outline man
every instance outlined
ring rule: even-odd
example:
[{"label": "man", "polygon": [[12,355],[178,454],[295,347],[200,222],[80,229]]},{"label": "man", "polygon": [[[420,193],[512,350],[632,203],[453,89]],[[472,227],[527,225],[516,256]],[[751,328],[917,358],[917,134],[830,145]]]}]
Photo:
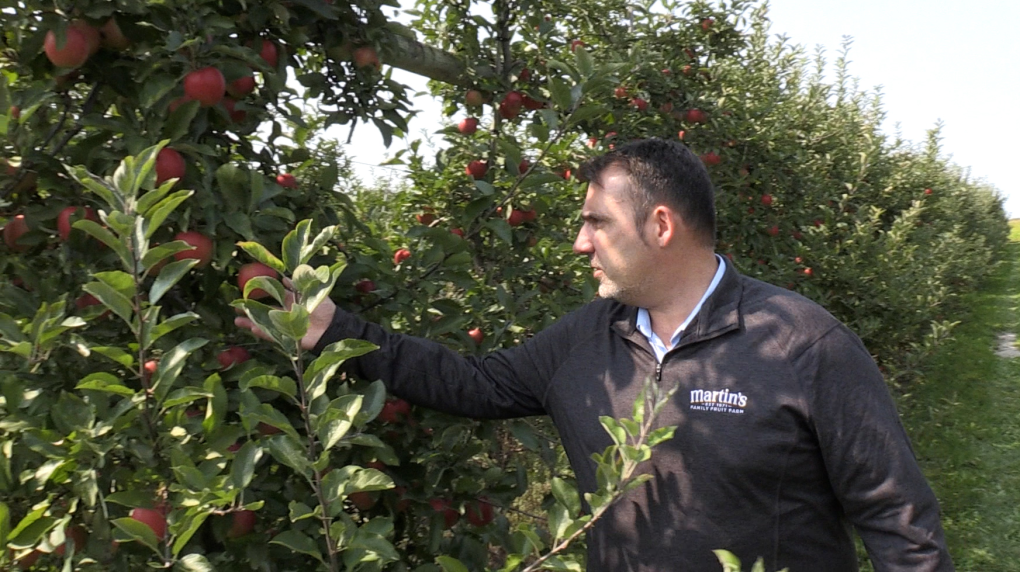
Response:
[{"label": "man", "polygon": [[[646,469],[654,478],[616,504],[588,537],[588,571],[700,571],[721,569],[712,551],[726,548],[748,563],[762,556],[768,570],[840,572],[858,570],[849,523],[859,530],[877,571],[944,571],[953,569],[943,538],[937,502],[916,463],[881,374],[858,338],[819,306],[794,293],[742,276],[713,251],[715,232],[713,188],[701,161],[680,143],[651,139],[626,145],[583,166],[582,174],[590,181],[574,250],[589,257],[601,296],[520,345],[479,358],[464,357],[428,340],[389,333],[331,305],[317,315],[305,344],[311,350],[350,336],[369,340],[381,347],[351,364],[362,378],[384,380],[391,392],[414,403],[469,417],[496,418],[548,414],[556,425],[582,490],[594,490],[596,478],[590,455],[612,443],[598,421],[600,415],[629,418],[636,395],[649,375],[666,388],[679,388],[656,422],[677,427],[675,438],[657,447]],[[243,317],[237,325],[252,327]]]}]

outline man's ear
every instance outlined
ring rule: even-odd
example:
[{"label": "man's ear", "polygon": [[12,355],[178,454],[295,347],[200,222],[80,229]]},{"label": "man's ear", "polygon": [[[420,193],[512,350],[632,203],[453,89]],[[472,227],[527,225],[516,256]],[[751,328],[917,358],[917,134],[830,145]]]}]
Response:
[{"label": "man's ear", "polygon": [[671,209],[664,205],[659,205],[654,208],[650,216],[651,219],[649,223],[652,227],[653,233],[653,240],[661,247],[665,247],[672,243],[677,238],[682,222],[677,214]]}]

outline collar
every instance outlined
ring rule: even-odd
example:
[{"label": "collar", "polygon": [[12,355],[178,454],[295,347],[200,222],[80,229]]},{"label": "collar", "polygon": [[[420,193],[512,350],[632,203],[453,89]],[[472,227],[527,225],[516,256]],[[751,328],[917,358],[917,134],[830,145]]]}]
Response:
[{"label": "collar", "polygon": [[[673,333],[670,339],[669,347],[671,348],[677,345],[683,333],[698,313],[705,302],[714,292],[725,273],[727,263],[720,255],[715,254],[718,264],[717,270],[710,284],[699,301],[686,318]],[[636,329],[647,338],[654,347],[658,336],[652,331],[650,314],[646,308],[638,308],[635,324]]]},{"label": "collar", "polygon": [[[677,347],[684,346],[706,340],[740,328],[741,320],[739,308],[743,292],[742,276],[735,268],[733,264],[727,261],[722,275],[713,294],[705,299],[700,310],[696,312],[684,331],[684,335]],[[612,328],[625,338],[643,346],[648,346],[648,339],[636,328],[638,308],[617,303],[617,307],[613,313]]]}]

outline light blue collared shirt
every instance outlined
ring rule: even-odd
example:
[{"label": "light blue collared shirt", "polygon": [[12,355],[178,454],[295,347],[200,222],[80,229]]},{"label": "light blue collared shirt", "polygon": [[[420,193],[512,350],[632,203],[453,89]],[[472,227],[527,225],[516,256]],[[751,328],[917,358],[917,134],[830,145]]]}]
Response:
[{"label": "light blue collared shirt", "polygon": [[637,316],[636,327],[648,340],[655,354],[657,361],[661,363],[666,353],[678,344],[684,331],[700,310],[703,304],[714,291],[723,277],[725,270],[725,261],[720,255],[716,254],[718,262],[718,268],[711,283],[700,300],[685,320],[679,326],[672,336],[669,347],[667,347],[652,329],[650,316],[646,308],[639,308]]}]

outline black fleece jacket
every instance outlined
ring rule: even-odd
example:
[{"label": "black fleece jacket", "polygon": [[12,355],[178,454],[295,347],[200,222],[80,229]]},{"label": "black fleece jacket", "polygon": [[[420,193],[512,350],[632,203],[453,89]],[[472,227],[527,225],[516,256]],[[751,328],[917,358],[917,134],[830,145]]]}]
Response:
[{"label": "black fleece jacket", "polygon": [[642,468],[654,478],[621,500],[588,537],[588,570],[593,572],[648,571],[665,572],[722,570],[712,550],[726,548],[747,564],[763,556],[767,570],[846,572],[858,570],[850,524],[858,529],[877,571],[953,571],[940,524],[938,504],[917,464],[882,376],[859,338],[818,305],[797,294],[738,274],[729,264],[721,283],[659,367],[646,338],[635,329],[636,309],[611,300],[597,300],[573,312],[519,346],[480,357],[465,357],[429,340],[393,334],[339,309],[317,349],[344,338],[362,338],[382,348],[353,361],[354,372],[366,379],[382,379],[391,392],[414,403],[454,414],[477,418],[503,418],[547,414],[554,421],[583,492],[594,490],[597,481],[591,455],[612,443],[598,416],[631,417],[634,401],[646,378],[653,377],[666,388],[680,387],[657,420],[658,425],[678,425],[674,439],[658,446]]}]

